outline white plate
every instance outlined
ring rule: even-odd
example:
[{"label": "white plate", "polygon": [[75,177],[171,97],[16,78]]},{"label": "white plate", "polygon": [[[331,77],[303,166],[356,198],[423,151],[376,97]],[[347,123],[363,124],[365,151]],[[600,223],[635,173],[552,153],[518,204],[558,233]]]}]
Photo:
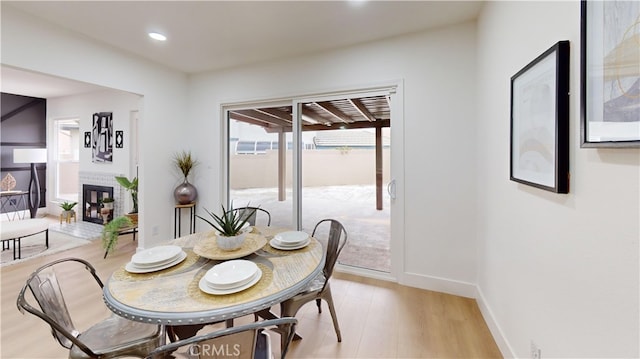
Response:
[{"label": "white plate", "polygon": [[280,245],[285,246],[298,245],[308,240],[310,234],[300,231],[288,231],[286,232],[282,232],[275,235],[274,237]]},{"label": "white plate", "polygon": [[169,268],[182,262],[187,256],[186,252],[182,251],[175,260],[155,267],[137,267],[134,263],[130,262],[125,266],[125,270],[129,272],[138,274],[143,273],[148,273],[164,269]]},{"label": "white plate", "polygon": [[167,245],[165,246],[159,246],[150,248],[137,253],[132,256],[131,261],[133,263],[139,267],[150,267],[162,265],[167,263],[176,258],[182,251],[181,247],[174,245]]},{"label": "white plate", "polygon": [[223,295],[236,293],[242,291],[251,287],[257,283],[261,279],[262,275],[262,271],[258,267],[258,271],[250,281],[244,285],[237,287],[226,289],[214,289],[209,286],[204,276],[203,276],[199,282],[199,288],[204,292],[209,294],[218,295]]},{"label": "white plate", "polygon": [[310,243],[311,239],[309,236],[305,241],[297,245],[293,246],[288,245],[286,246],[281,246],[274,237],[269,243],[272,247],[277,249],[284,250],[295,250],[300,249],[305,247]]},{"label": "white plate", "polygon": [[251,280],[259,269],[255,263],[247,260],[230,260],[214,266],[214,267],[207,271],[204,277],[209,286],[215,289],[228,289],[245,284]]}]

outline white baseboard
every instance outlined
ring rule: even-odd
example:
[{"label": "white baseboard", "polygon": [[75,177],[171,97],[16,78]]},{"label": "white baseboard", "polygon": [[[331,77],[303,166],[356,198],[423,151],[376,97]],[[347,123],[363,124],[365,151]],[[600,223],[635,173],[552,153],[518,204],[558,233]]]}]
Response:
[{"label": "white baseboard", "polygon": [[480,288],[476,287],[477,288],[476,297],[476,301],[483,317],[496,343],[504,358],[515,358],[515,355],[506,337],[495,319],[492,311],[488,305],[484,296]]},{"label": "white baseboard", "polygon": [[396,282],[402,285],[475,299],[482,315],[496,343],[504,358],[515,358],[514,353],[506,337],[497,322],[482,292],[478,286],[472,283],[412,273],[403,273],[399,281],[389,273],[374,271],[355,267],[336,265],[335,270],[339,272],[363,276],[371,278]]},{"label": "white baseboard", "polygon": [[403,273],[401,280],[399,282],[400,284],[418,288],[440,292],[470,298],[475,298],[477,292],[474,284],[466,282],[436,277],[413,273]]}]

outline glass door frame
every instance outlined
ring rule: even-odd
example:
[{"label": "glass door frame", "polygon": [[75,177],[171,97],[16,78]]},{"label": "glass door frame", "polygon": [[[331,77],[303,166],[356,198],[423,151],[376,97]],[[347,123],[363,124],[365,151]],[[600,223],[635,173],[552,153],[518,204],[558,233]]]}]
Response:
[{"label": "glass door frame", "polygon": [[292,221],[297,231],[302,228],[301,208],[302,204],[302,149],[300,145],[302,139],[301,114],[301,107],[303,103],[350,98],[384,95],[390,97],[391,127],[391,150],[390,177],[394,184],[392,189],[394,193],[391,200],[391,235],[390,242],[391,268],[390,273],[383,273],[345,266],[337,265],[338,270],[387,280],[398,281],[404,272],[404,153],[404,101],[403,80],[397,80],[375,86],[299,96],[293,96],[287,99],[281,99],[221,104],[221,149],[222,159],[221,168],[222,172],[221,181],[221,202],[229,206],[230,190],[230,170],[229,166],[230,140],[229,112],[233,110],[248,109],[260,107],[292,106],[292,177]]}]

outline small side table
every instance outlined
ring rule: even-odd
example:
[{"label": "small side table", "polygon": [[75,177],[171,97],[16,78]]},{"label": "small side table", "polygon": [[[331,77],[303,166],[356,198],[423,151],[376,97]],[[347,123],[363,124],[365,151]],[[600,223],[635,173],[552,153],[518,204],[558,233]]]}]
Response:
[{"label": "small side table", "polygon": [[181,215],[182,209],[190,209],[190,215],[189,234],[195,233],[196,205],[195,201],[188,204],[176,204],[174,210],[174,238],[181,237],[181,225],[182,217]]}]

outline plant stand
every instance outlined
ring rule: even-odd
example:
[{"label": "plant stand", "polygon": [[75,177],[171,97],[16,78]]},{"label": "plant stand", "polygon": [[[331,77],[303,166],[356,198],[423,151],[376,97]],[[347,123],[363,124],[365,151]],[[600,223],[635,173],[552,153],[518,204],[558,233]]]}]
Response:
[{"label": "plant stand", "polygon": [[71,223],[71,219],[73,218],[74,222],[77,222],[76,212],[72,210],[70,211],[65,211],[61,212],[60,217],[60,223],[61,225],[64,219],[65,223]]}]

